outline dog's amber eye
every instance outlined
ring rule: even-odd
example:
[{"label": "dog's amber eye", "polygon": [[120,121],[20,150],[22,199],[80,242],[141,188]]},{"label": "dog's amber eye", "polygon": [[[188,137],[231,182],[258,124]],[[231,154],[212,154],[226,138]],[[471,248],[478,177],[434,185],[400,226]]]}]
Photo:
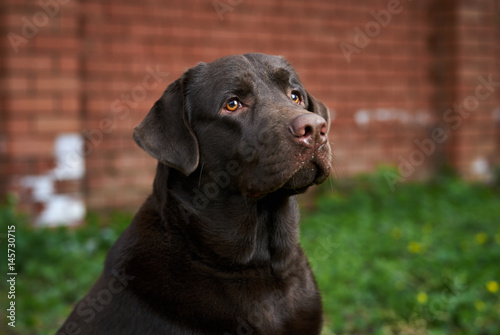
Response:
[{"label": "dog's amber eye", "polygon": [[231,112],[236,111],[240,106],[241,108],[241,104],[239,100],[235,98],[231,99],[226,103],[225,108],[226,110]]},{"label": "dog's amber eye", "polygon": [[293,102],[297,104],[300,104],[302,100],[300,93],[296,92],[292,92],[290,97]]}]

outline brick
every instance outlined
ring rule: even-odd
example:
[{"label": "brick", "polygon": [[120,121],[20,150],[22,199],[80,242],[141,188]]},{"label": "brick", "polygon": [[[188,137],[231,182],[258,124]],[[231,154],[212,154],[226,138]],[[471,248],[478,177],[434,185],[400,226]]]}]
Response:
[{"label": "brick", "polygon": [[34,164],[35,172],[34,174],[39,175],[48,173],[56,167],[56,163],[53,157],[42,157],[35,159],[36,163]]},{"label": "brick", "polygon": [[52,112],[56,107],[56,99],[49,97],[38,96],[32,97],[27,96],[25,97],[19,97],[11,98],[7,100],[7,110],[13,113],[19,113],[28,112],[25,114],[32,114],[38,112]]},{"label": "brick", "polygon": [[49,91],[65,92],[67,91],[71,92],[79,89],[80,84],[76,78],[72,77],[64,77],[44,76],[40,76],[35,79],[35,89],[40,92]]},{"label": "brick", "polygon": [[52,157],[54,150],[54,144],[52,139],[43,138],[27,137],[12,137],[7,140],[6,147],[6,151],[7,155],[26,158],[27,157]]},{"label": "brick", "polygon": [[27,91],[29,87],[30,88],[32,84],[32,80],[29,79],[24,76],[10,76],[4,79],[4,86],[6,90],[17,91]]},{"label": "brick", "polygon": [[81,180],[56,180],[54,185],[56,193],[60,194],[77,193],[81,192],[83,187],[82,182]]},{"label": "brick", "polygon": [[6,132],[9,136],[9,134],[14,134],[18,135],[23,134],[28,134],[33,131],[33,123],[30,119],[24,118],[18,118],[14,119],[8,119],[5,124]]},{"label": "brick", "polygon": [[60,52],[67,52],[72,53],[79,49],[80,41],[73,36],[69,35],[70,36],[58,35],[60,36],[49,35],[48,36],[44,30],[44,35],[40,34],[34,38],[32,43],[37,50],[52,50],[56,49]]},{"label": "brick", "polygon": [[60,71],[65,73],[72,72],[77,72],[79,68],[79,59],[73,55],[71,57],[65,56],[60,57],[58,61],[58,67]]},{"label": "brick", "polygon": [[51,134],[69,132],[76,132],[80,131],[81,125],[79,120],[75,118],[69,118],[55,115],[53,116],[39,116],[35,118],[34,126],[35,130],[39,133],[44,133]]},{"label": "brick", "polygon": [[23,71],[30,70],[43,70],[50,71],[52,68],[52,61],[50,56],[37,55],[36,57],[29,57],[22,55],[7,57],[6,59],[8,68],[14,71],[19,70]]}]

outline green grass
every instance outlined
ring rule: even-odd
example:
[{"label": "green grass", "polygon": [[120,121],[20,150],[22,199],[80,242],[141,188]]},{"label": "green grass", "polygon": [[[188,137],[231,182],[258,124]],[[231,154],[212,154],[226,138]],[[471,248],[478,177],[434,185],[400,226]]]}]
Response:
[{"label": "green grass", "polygon": [[[114,213],[104,220],[95,215],[89,215],[86,226],[73,229],[69,229],[65,227],[31,229],[27,223],[27,219],[14,211],[11,203],[0,208],[0,219],[2,230],[6,231],[8,225],[16,225],[16,269],[17,273],[16,288],[16,328],[9,327],[4,316],[8,303],[7,294],[0,295],[0,315],[2,319],[0,326],[0,334],[54,334],[59,327],[72,310],[73,304],[83,297],[97,279],[103,267],[103,262],[109,248],[131,221],[133,214]],[[0,235],[2,239],[0,246],[1,250],[0,269],[7,269],[7,260],[4,239],[5,235]],[[3,279],[0,283],[0,292],[7,292],[6,283]]]},{"label": "green grass", "polygon": [[[400,184],[392,193],[381,173],[333,183],[320,189],[315,200],[316,210],[302,214],[301,240],[310,260],[323,296],[326,325],[323,334],[433,334],[500,334],[500,290],[500,192],[498,187],[467,183],[452,177],[442,177],[427,183]],[[16,328],[6,327],[5,311],[8,302],[6,294],[0,295],[1,334],[53,334],[69,313],[74,303],[91,287],[101,271],[104,258],[108,249],[131,220],[131,214],[115,214],[103,217],[91,215],[86,226],[75,229],[30,229],[25,218],[14,211],[12,203],[0,207],[1,237],[0,269],[6,269],[5,233],[7,225],[16,224],[16,269],[18,273],[16,287]],[[1,292],[6,292],[6,282],[2,279],[0,286]]]},{"label": "green grass", "polygon": [[402,184],[392,193],[381,173],[334,185],[335,192],[322,194],[317,200],[317,212],[303,215],[302,228],[302,243],[308,254],[323,296],[328,333],[343,334],[500,334],[500,292],[494,292],[495,282],[500,284],[500,198],[498,188],[469,184],[447,176],[425,184]]}]

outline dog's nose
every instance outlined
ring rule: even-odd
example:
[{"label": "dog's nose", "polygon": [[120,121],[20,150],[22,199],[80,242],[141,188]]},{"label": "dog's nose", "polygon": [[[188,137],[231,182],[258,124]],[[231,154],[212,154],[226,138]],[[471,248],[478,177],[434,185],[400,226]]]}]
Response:
[{"label": "dog's nose", "polygon": [[313,147],[315,144],[319,146],[327,142],[327,124],[326,120],[322,117],[316,114],[310,113],[305,113],[307,114],[302,114],[293,119],[290,125],[290,130],[297,140],[309,147]]}]

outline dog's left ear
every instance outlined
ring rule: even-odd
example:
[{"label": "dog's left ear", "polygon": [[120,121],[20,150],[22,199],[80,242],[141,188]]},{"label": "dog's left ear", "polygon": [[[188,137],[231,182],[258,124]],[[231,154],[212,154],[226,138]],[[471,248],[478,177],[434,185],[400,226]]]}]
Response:
[{"label": "dog's left ear", "polygon": [[187,119],[184,100],[184,87],[186,80],[186,74],[170,84],[162,96],[154,105],[141,123],[134,128],[133,137],[136,143],[148,153],[160,162],[180,171],[186,176],[190,174],[197,168],[199,160],[199,149],[197,139]]},{"label": "dog's left ear", "polygon": [[313,97],[311,94],[307,93],[308,105],[307,111],[308,110],[321,116],[327,121],[328,128],[329,130],[330,124],[330,116],[328,108],[319,100]]}]

